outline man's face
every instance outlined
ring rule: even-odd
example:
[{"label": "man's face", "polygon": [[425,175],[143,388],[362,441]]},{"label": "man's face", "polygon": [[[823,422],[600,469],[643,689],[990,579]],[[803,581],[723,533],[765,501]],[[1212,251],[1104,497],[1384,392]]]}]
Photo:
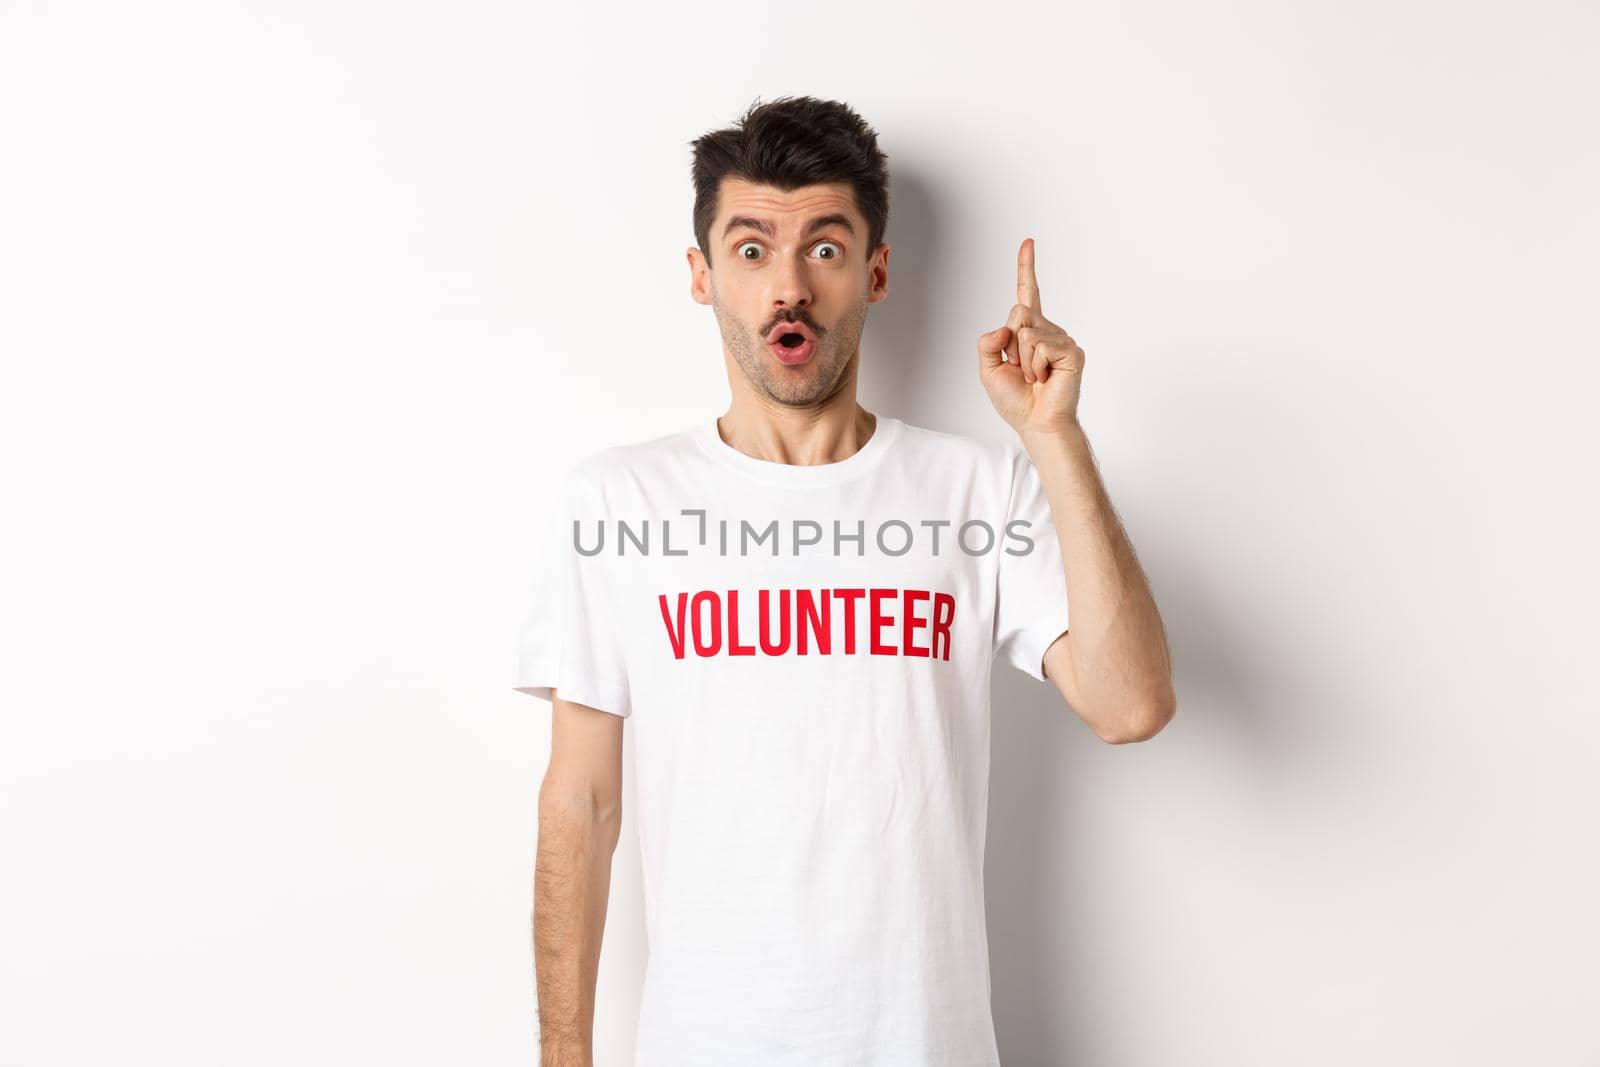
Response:
[{"label": "man's face", "polygon": [[[889,245],[881,244],[869,259],[866,251],[867,223],[856,207],[852,187],[843,183],[807,186],[787,192],[729,177],[721,185],[717,213],[709,232],[710,263],[697,248],[689,249],[693,299],[713,307],[727,352],[758,391],[775,403],[796,406],[818,405],[837,391],[857,358],[868,306],[886,297]],[[787,347],[778,339],[788,332],[804,335],[804,342]]]}]

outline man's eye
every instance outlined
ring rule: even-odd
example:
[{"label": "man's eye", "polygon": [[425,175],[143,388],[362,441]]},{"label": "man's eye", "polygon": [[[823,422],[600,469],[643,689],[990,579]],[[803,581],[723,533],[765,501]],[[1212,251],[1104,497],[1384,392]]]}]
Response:
[{"label": "man's eye", "polygon": [[[742,243],[736,247],[736,253],[740,258],[744,258],[752,261],[760,256],[761,252],[761,246],[756,242],[751,241]],[[755,249],[755,256],[748,256],[745,252],[746,249]]]},{"label": "man's eye", "polygon": [[819,249],[826,247],[830,247],[835,250],[833,254],[823,257],[829,259],[836,259],[843,254],[843,247],[832,241],[825,241],[820,243],[817,247]]}]

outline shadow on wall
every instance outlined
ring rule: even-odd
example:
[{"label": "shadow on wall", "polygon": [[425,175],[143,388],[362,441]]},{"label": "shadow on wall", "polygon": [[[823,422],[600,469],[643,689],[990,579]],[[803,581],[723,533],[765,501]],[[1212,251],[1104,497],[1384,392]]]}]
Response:
[{"label": "shadow on wall", "polygon": [[[1181,552],[1181,544],[1146,535],[1141,558],[1163,611],[1180,708],[1173,722],[1148,742],[1115,746],[1101,742],[1050,686],[997,659],[992,682],[992,742],[985,878],[994,1016],[1003,1063],[1084,1064],[1124,1062],[1146,996],[1206,985],[1208,969],[1229,964],[1183,957],[1198,945],[1225,944],[1247,905],[1208,915],[1208,903],[1266,872],[1297,885],[1290,827],[1310,840],[1304,850],[1324,872],[1349,861],[1351,844],[1406,810],[1406,770],[1389,749],[1390,739],[1370,730],[1364,705],[1384,704],[1366,676],[1336,660],[1308,669],[1307,658],[1335,643],[1323,635],[1311,651],[1297,646],[1293,604],[1255,604],[1273,627],[1210,608],[1239,598],[1230,589],[1212,588],[1205,558],[1162,559],[1160,547]],[[1121,513],[1137,546],[1141,531],[1160,531],[1165,523],[1124,492]],[[1352,639],[1370,663],[1379,661],[1387,637],[1378,630]],[[1197,923],[1211,929],[1175,949],[1162,937]],[[1210,897],[1183,883],[1185,868],[1200,876]],[[1165,854],[1162,844],[1185,843],[1182,855]],[[1316,921],[1336,924],[1347,920],[1330,912]]]},{"label": "shadow on wall", "polygon": [[[958,281],[948,276],[947,228],[940,223],[945,214],[936,203],[934,188],[903,167],[896,171],[891,187],[891,218],[886,239],[890,245],[888,297],[869,310],[858,379],[858,399],[864,407],[938,429],[944,421],[936,415],[977,402],[988,408],[989,403],[976,376],[976,338],[952,338],[940,313],[939,294],[949,294]],[[972,350],[972,360],[957,366],[963,348]],[[950,376],[957,372],[966,372],[959,384]]]}]

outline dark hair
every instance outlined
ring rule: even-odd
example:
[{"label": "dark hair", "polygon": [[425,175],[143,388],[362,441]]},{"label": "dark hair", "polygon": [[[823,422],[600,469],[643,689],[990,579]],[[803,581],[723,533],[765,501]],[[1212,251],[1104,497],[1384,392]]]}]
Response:
[{"label": "dark hair", "polygon": [[703,254],[710,260],[710,228],[717,211],[719,190],[724,177],[735,177],[787,191],[811,184],[843,182],[852,186],[857,207],[869,225],[867,257],[883,242],[889,211],[887,154],[878,149],[876,132],[847,104],[804,96],[779,98],[766,104],[754,103],[733,127],[707,133],[693,141],[694,224],[695,238]]}]

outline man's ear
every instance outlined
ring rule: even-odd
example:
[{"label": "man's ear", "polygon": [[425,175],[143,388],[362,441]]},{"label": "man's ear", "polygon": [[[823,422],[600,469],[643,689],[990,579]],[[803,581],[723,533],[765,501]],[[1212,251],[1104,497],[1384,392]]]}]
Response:
[{"label": "man's ear", "polygon": [[687,258],[691,273],[691,298],[698,303],[705,305],[711,305],[710,290],[709,266],[699,248],[691,245],[686,251]]},{"label": "man's ear", "polygon": [[870,269],[871,284],[870,288],[869,303],[876,303],[886,298],[888,294],[888,264],[891,248],[885,243],[880,245]]}]

